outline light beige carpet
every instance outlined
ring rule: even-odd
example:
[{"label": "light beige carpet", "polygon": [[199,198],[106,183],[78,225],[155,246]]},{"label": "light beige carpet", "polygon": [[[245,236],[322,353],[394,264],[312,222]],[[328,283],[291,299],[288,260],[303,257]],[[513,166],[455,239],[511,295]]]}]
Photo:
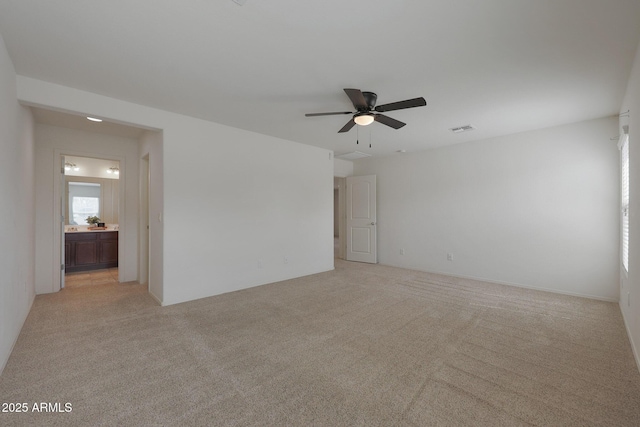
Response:
[{"label": "light beige carpet", "polygon": [[38,296],[0,381],[0,402],[46,402],[73,405],[69,413],[0,413],[0,425],[117,425],[366,426],[636,426],[640,425],[640,378],[616,304],[392,268],[336,261],[336,271],[268,285],[168,307],[157,307],[143,286],[130,284],[77,287],[54,294]]}]

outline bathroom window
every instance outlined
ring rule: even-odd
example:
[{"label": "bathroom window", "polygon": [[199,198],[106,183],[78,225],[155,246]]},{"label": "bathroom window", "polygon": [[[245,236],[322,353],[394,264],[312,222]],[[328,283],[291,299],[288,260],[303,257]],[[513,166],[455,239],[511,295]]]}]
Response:
[{"label": "bathroom window", "polygon": [[101,185],[97,183],[79,182],[69,182],[69,225],[88,225],[86,218],[90,216],[101,216],[100,204],[101,190]]}]

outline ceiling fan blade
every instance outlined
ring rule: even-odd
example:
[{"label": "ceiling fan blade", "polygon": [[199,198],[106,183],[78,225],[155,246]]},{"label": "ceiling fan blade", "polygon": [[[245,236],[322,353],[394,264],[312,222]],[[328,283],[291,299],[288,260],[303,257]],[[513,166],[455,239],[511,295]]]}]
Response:
[{"label": "ceiling fan blade", "polygon": [[385,112],[415,107],[426,106],[427,104],[424,98],[421,97],[397,102],[380,105],[375,107],[375,111],[380,112]]},{"label": "ceiling fan blade", "polygon": [[305,114],[305,117],[327,116],[330,115],[338,115],[353,114],[353,112],[347,112],[337,112],[317,113],[309,113]]},{"label": "ceiling fan blade", "polygon": [[391,127],[395,129],[399,129],[407,124],[387,116],[381,114],[377,114],[374,118],[378,122]]},{"label": "ceiling fan blade", "polygon": [[354,120],[353,121],[353,117],[345,126],[338,131],[338,133],[342,133],[347,132],[356,124]]},{"label": "ceiling fan blade", "polygon": [[344,89],[345,93],[347,94],[357,111],[365,110],[369,110],[369,108],[365,98],[362,92],[358,89]]}]

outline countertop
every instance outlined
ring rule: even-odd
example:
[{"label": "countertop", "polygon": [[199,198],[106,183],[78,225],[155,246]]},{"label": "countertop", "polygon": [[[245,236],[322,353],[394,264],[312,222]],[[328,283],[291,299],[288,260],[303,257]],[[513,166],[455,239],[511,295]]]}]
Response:
[{"label": "countertop", "polygon": [[99,233],[119,231],[118,229],[114,229],[96,230],[80,229],[78,230],[65,230],[65,234],[89,233]]}]

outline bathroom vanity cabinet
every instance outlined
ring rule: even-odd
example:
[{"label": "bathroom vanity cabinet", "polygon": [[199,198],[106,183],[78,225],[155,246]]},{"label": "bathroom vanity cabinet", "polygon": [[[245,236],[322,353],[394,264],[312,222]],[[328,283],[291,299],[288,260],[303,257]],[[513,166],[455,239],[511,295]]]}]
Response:
[{"label": "bathroom vanity cabinet", "polygon": [[65,233],[65,272],[71,272],[86,271],[107,268],[118,267],[118,231],[100,231],[90,232],[71,232]]}]

